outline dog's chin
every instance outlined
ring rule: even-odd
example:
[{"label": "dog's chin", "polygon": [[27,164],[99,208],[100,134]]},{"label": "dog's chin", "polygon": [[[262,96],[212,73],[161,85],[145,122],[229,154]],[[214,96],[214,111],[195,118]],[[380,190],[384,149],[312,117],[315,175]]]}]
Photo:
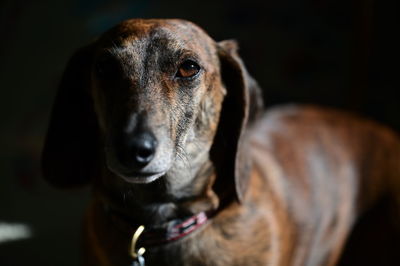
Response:
[{"label": "dog's chin", "polygon": [[143,173],[139,172],[123,173],[115,171],[111,171],[113,172],[127,182],[133,184],[148,184],[153,182],[165,175],[165,172],[153,173]]}]

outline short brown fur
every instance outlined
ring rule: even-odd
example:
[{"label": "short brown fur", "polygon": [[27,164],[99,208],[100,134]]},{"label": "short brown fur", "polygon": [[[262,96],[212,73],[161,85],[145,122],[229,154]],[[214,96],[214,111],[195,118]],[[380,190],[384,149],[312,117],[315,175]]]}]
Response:
[{"label": "short brown fur", "polygon": [[[149,227],[162,225],[169,220],[184,217],[205,211],[215,214],[202,229],[176,242],[148,248],[145,254],[146,265],[336,265],[355,220],[386,194],[394,198],[399,195],[400,181],[400,141],[394,133],[380,125],[339,111],[308,106],[290,106],[274,108],[262,114],[261,92],[256,82],[250,77],[237,53],[237,45],[234,41],[215,42],[202,30],[190,22],[179,20],[134,20],[123,21],[92,44],[79,50],[72,58],[67,67],[56,98],[43,155],[44,177],[57,186],[70,187],[91,182],[93,186],[93,199],[85,218],[85,240],[84,265],[109,266],[130,265],[129,246],[132,233],[140,223]],[[118,141],[126,137],[123,133],[139,126],[151,131],[158,137],[163,154],[172,160],[153,166],[166,172],[155,181],[144,184],[132,183],[119,176],[125,170],[115,158],[116,150],[125,148]],[[188,57],[198,61],[202,69],[198,77],[192,80],[180,80],[173,77],[181,59]],[[126,215],[132,223],[126,222]]]}]

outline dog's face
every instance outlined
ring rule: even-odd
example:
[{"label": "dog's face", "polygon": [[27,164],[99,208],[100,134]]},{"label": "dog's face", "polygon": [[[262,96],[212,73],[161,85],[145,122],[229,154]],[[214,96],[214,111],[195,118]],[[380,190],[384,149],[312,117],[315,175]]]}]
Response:
[{"label": "dog's face", "polygon": [[[202,30],[192,23],[181,20],[147,20],[135,19],[123,22],[110,30],[93,43],[77,51],[70,60],[61,81],[53,108],[43,153],[43,165],[44,177],[54,185],[68,187],[84,184],[93,179],[106,190],[124,194],[124,190],[130,191],[135,190],[135,201],[140,193],[151,198],[160,191],[167,195],[168,201],[172,198],[193,197],[211,189],[213,168],[223,190],[225,186],[235,187],[239,200],[247,183],[246,174],[246,157],[243,153],[241,137],[248,121],[253,120],[262,103],[257,84],[248,74],[237,53],[236,43],[231,41],[215,42]],[[158,185],[158,192],[153,191],[154,185],[142,186],[149,183]]]},{"label": "dog's face", "polygon": [[185,179],[179,178],[180,184],[189,182],[195,166],[206,159],[216,130],[225,89],[220,78],[216,43],[199,28],[191,23],[178,20],[161,21],[155,20],[129,20],[117,26],[100,38],[95,49],[90,79],[91,89],[96,114],[104,140],[106,162],[109,170],[131,183],[149,183],[172,171],[175,178],[178,172],[185,175]]}]

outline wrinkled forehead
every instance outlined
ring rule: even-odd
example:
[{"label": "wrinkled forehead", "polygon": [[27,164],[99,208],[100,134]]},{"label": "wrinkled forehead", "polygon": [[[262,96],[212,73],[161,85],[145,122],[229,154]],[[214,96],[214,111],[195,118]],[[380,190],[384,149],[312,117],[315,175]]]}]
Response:
[{"label": "wrinkled forehead", "polygon": [[185,52],[190,51],[197,53],[199,56],[213,60],[216,54],[215,42],[200,28],[194,24],[187,21],[174,19],[170,20],[151,20],[133,19],[122,22],[104,34],[99,40],[99,44],[101,51],[106,49],[110,51],[121,50],[135,54],[154,52],[161,50],[167,50],[173,53]]}]

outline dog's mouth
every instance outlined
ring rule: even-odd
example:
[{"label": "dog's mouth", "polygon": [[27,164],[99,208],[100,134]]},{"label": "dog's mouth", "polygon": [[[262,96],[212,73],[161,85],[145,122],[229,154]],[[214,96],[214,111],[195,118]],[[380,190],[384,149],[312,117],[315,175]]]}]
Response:
[{"label": "dog's mouth", "polygon": [[147,173],[148,172],[124,172],[114,171],[114,170],[110,168],[111,171],[126,181],[133,184],[147,184],[151,183],[155,181],[164,175],[165,175],[165,172],[159,172],[155,173],[151,172]]},{"label": "dog's mouth", "polygon": [[117,176],[121,178],[125,181],[132,184],[148,184],[153,182],[165,175],[169,167],[163,167],[160,169],[130,169],[121,165],[115,158],[114,156],[107,156],[107,168],[113,173]]}]

